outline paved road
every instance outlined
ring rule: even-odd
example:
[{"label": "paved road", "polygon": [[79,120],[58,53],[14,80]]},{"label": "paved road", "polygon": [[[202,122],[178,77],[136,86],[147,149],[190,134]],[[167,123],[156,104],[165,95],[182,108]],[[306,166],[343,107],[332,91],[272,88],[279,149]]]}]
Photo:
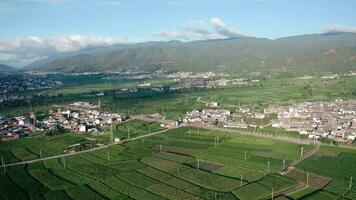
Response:
[{"label": "paved road", "polygon": [[[72,156],[85,153],[92,152],[98,150],[107,148],[111,146],[118,145],[127,142],[137,140],[155,135],[165,132],[173,129],[167,129],[163,130],[148,134],[144,135],[129,139],[124,140],[120,142],[114,142],[103,146],[97,147],[90,149],[85,150],[72,153],[64,154],[53,156],[36,159],[33,160],[23,161],[15,163],[5,164],[5,168],[6,167],[33,163],[47,160],[56,159],[64,157]],[[0,165],[1,169],[2,167],[3,169],[4,165]]]}]

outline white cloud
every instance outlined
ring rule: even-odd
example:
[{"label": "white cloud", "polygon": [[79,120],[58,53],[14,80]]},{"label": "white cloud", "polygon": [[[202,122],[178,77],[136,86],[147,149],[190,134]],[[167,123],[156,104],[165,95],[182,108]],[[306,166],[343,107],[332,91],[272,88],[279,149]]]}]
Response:
[{"label": "white cloud", "polygon": [[233,38],[245,36],[245,35],[235,28],[228,26],[228,24],[217,17],[214,17],[209,20],[209,23],[202,19],[200,20],[190,20],[181,24],[178,28],[178,31],[162,31],[154,33],[154,35],[170,40],[187,40],[210,39],[214,39]]},{"label": "white cloud", "polygon": [[206,20],[190,20],[182,24],[182,29],[186,30],[186,31],[203,35],[207,35],[210,34],[209,29],[208,31],[207,25],[205,21]]},{"label": "white cloud", "polygon": [[189,37],[185,32],[177,31],[157,31],[159,32],[155,32],[154,35],[164,38],[168,39],[169,40],[185,40],[189,39]]},{"label": "white cloud", "polygon": [[246,36],[240,32],[240,31],[235,28],[230,27],[227,23],[223,21],[219,18],[218,17],[214,17],[210,19],[211,24],[212,24],[217,32],[218,33],[222,35],[227,37],[232,38],[244,36]]},{"label": "white cloud", "polygon": [[325,27],[325,31],[331,33],[339,32],[352,33],[356,33],[356,27],[346,26],[341,25],[337,24],[330,24]]},{"label": "white cloud", "polygon": [[7,55],[8,59],[2,58],[2,60],[0,56],[0,62],[15,62],[22,63],[32,61],[41,58],[50,56],[58,53],[75,51],[87,48],[93,47],[106,46],[114,44],[116,42],[112,39],[108,38],[99,38],[91,37],[80,35],[70,35],[70,36],[51,38],[42,38],[33,36],[29,36],[24,38],[17,38],[7,39],[3,41],[0,41],[0,51],[3,55]]}]

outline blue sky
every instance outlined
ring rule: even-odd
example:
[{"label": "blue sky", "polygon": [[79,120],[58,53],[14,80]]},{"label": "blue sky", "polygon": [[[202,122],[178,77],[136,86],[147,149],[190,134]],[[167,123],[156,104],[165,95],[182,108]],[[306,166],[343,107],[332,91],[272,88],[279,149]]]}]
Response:
[{"label": "blue sky", "polygon": [[186,40],[223,38],[244,36],[265,37],[273,39],[288,36],[333,31],[356,32],[356,1],[352,0],[0,0],[0,62],[18,65],[22,65],[37,59],[49,56],[59,52],[73,51],[92,46],[103,46],[117,43],[138,42],[152,40],[168,40],[175,39]]}]

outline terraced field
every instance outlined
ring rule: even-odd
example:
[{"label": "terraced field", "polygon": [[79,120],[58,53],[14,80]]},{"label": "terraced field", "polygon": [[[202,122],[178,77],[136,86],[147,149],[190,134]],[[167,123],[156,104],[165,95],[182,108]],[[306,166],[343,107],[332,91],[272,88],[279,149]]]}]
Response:
[{"label": "terraced field", "polygon": [[[234,133],[226,133],[185,127],[168,131],[164,133],[143,139],[83,154],[75,155],[64,158],[48,160],[31,164],[8,167],[6,173],[0,171],[0,199],[111,199],[237,199],[246,199],[250,200],[269,199],[273,196],[276,199],[289,199],[283,192],[292,190],[299,187],[300,181],[296,176],[283,176],[279,174],[283,167],[284,158],[286,166],[299,157],[300,145],[275,140],[241,136]],[[1,152],[6,154],[7,161],[14,161],[27,160],[33,157],[39,157],[35,150],[41,148],[44,153],[51,154],[71,143],[75,143],[82,140],[83,136],[66,135],[49,138],[35,138],[39,141],[32,144],[32,140],[19,140],[19,143],[13,143],[12,149],[7,142]],[[343,200],[353,200],[356,189],[355,185],[351,190],[344,190],[345,183],[334,178],[329,178],[333,180],[323,188],[295,195],[299,199],[337,199],[343,196]],[[340,152],[344,162],[348,163],[352,152]],[[308,169],[306,164],[312,161],[305,160],[301,165],[301,171]],[[310,173],[317,173],[314,162],[310,169]],[[308,145],[303,145],[306,152],[312,148]],[[215,137],[219,137],[219,143],[215,144]],[[26,150],[14,150],[18,152],[13,154],[13,149],[22,149]]]}]

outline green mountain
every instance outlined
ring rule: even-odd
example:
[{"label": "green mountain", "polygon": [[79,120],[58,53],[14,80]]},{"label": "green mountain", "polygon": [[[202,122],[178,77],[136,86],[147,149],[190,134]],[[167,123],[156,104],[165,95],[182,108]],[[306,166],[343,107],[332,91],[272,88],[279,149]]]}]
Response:
[{"label": "green mountain", "polygon": [[187,71],[221,71],[225,72],[238,71],[289,71],[305,73],[314,72],[343,72],[352,70],[356,70],[356,34],[346,33],[332,33],[328,34],[315,34],[289,37],[273,40],[262,38],[245,37],[241,38],[214,40],[208,40],[188,42],[170,41],[172,42],[153,42],[130,45],[123,45],[108,47],[103,47],[98,50],[92,49],[88,51],[76,52],[75,55],[63,56],[56,59],[49,59],[36,62],[31,64],[27,69],[32,69],[44,71],[73,72],[142,70],[147,71],[161,69],[172,71],[186,70]]}]

